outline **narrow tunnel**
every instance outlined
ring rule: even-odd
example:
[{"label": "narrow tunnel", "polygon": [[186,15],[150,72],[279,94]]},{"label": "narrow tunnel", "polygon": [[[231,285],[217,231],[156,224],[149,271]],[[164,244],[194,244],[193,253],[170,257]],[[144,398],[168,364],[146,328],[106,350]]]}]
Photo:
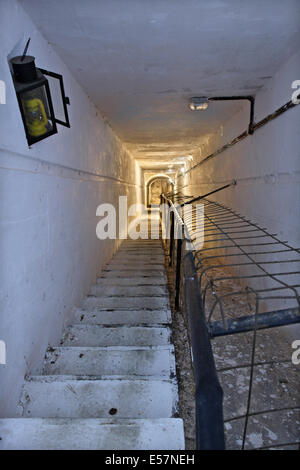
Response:
[{"label": "narrow tunnel", "polygon": [[41,0],[0,0],[0,219],[1,223],[0,360],[0,449],[177,450],[300,450],[300,311],[299,149],[300,145],[300,5],[298,0],[254,0],[247,2],[208,0],[141,2],[134,0],[84,0]]}]

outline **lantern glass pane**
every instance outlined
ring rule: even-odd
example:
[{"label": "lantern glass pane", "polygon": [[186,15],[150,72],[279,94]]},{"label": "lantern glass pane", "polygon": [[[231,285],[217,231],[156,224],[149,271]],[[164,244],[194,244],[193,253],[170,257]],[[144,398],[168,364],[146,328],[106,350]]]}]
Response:
[{"label": "lantern glass pane", "polygon": [[46,91],[44,84],[32,90],[23,92],[21,95],[21,100],[24,114],[25,122],[28,134],[33,138],[38,138],[49,132],[53,131],[53,126],[49,109]]}]

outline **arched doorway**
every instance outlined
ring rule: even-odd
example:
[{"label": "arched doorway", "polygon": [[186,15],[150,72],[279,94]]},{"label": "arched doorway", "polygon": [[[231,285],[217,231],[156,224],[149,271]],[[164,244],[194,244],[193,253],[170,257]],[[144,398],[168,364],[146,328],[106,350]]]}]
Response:
[{"label": "arched doorway", "polygon": [[153,178],[148,182],[147,187],[147,201],[148,205],[159,205],[160,203],[160,195],[163,193],[167,194],[165,193],[173,192],[174,185],[171,179],[167,176],[158,176]]}]

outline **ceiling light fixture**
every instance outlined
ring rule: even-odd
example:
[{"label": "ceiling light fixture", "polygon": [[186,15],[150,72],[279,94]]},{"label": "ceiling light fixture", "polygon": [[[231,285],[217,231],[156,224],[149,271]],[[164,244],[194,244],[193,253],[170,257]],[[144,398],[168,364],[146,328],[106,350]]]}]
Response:
[{"label": "ceiling light fixture", "polygon": [[189,103],[189,107],[191,111],[206,110],[208,107],[208,103],[211,101],[228,101],[245,100],[249,101],[250,105],[250,116],[248,128],[248,134],[252,135],[254,131],[253,129],[254,125],[254,113],[255,97],[250,95],[246,96],[232,96],[206,97],[194,97],[190,98]]}]

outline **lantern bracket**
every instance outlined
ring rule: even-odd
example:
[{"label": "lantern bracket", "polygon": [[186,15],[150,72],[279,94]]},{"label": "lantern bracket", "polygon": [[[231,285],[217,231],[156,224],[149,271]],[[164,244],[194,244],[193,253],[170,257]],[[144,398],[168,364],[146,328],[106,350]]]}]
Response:
[{"label": "lantern bracket", "polygon": [[62,75],[40,68],[38,68],[42,74],[53,78],[59,80],[63,106],[64,109],[65,121],[60,120],[56,118],[55,117],[55,122],[58,124],[62,125],[69,128],[71,127],[70,124],[68,112],[67,105],[71,105],[70,104],[69,96],[68,98],[65,94],[63,79]]}]

